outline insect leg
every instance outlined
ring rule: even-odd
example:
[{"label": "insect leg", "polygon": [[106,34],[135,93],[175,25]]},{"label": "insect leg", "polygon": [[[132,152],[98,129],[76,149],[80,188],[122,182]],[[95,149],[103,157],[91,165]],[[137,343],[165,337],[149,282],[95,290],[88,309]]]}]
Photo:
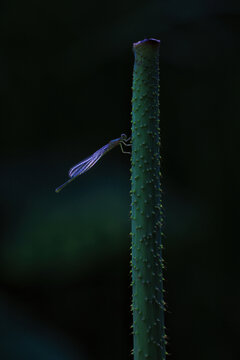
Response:
[{"label": "insect leg", "polygon": [[122,153],[127,154],[131,154],[131,152],[127,152],[123,150],[122,143],[119,144],[121,149]]}]

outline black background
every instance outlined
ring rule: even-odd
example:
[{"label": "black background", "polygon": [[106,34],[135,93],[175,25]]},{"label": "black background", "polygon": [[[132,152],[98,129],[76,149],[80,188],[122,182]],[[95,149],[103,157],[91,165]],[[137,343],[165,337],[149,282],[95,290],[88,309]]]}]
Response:
[{"label": "black background", "polygon": [[161,95],[161,141],[165,247],[164,257],[166,261],[165,285],[168,310],[166,317],[169,359],[220,359],[237,359],[239,332],[239,207],[237,201],[237,192],[239,185],[238,169],[240,72],[239,67],[239,10],[230,2],[224,5],[221,1],[146,1],[97,2],[29,0],[25,1],[11,0],[1,6],[0,90],[1,94],[1,206],[0,279],[0,359],[5,360],[62,360],[129,359],[132,346],[130,302],[130,195],[130,158],[115,148],[88,173],[79,178],[58,195],[53,190],[67,179],[67,172],[70,167],[122,133],[131,134],[131,91],[133,60],[132,43],[151,36],[161,40],[160,61]]}]

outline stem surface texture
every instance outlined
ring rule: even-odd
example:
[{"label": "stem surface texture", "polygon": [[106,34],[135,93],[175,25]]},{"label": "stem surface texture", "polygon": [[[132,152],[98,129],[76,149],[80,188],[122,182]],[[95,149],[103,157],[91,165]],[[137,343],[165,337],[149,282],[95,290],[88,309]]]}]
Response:
[{"label": "stem surface texture", "polygon": [[132,134],[131,205],[132,233],[132,301],[133,323],[133,350],[134,360],[164,360],[166,356],[165,343],[164,311],[165,305],[163,298],[163,267],[161,233],[161,197],[160,174],[160,145],[159,122],[159,54],[160,40],[147,39],[134,44],[133,49],[135,58],[134,63],[132,95]]}]

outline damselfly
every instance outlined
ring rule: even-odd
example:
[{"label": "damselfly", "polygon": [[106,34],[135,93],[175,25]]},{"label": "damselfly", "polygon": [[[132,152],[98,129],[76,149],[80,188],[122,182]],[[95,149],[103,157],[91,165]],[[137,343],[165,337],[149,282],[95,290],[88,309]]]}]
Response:
[{"label": "damselfly", "polygon": [[124,151],[122,145],[129,146],[131,146],[131,144],[127,142],[131,139],[131,137],[127,138],[126,134],[122,134],[121,137],[110,141],[109,143],[105,145],[90,156],[76,165],[70,169],[68,174],[70,178],[70,179],[60,186],[55,190],[58,194],[62,189],[79,176],[81,175],[92,168],[104,155],[112,149],[119,145],[123,153],[128,153],[129,155],[129,152]]}]

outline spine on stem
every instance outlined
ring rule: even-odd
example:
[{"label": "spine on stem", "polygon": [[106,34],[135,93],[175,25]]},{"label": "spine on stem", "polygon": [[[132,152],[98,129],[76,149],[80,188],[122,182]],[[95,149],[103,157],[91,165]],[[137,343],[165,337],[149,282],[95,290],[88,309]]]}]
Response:
[{"label": "spine on stem", "polygon": [[134,58],[133,85],[132,90],[132,140],[131,199],[132,239],[132,301],[133,323],[133,350],[134,360],[164,360],[166,356],[165,343],[164,311],[165,307],[163,296],[163,268],[161,230],[162,217],[161,206],[160,161],[159,101],[159,53],[160,41],[155,39],[147,39],[133,44]]}]

